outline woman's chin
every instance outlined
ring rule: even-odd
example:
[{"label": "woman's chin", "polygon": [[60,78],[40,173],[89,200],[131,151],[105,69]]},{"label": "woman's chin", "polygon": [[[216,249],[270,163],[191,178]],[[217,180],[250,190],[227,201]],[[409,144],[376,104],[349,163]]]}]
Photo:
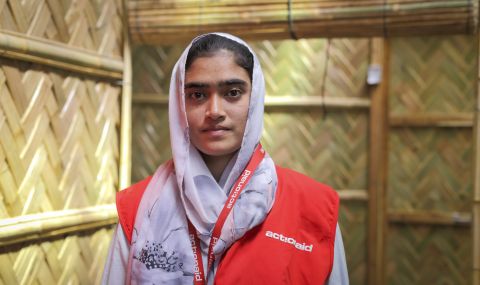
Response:
[{"label": "woman's chin", "polygon": [[216,144],[217,145],[202,146],[204,147],[198,148],[200,151],[204,156],[215,157],[219,158],[222,157],[229,156],[233,156],[240,147],[234,146],[224,146]]}]

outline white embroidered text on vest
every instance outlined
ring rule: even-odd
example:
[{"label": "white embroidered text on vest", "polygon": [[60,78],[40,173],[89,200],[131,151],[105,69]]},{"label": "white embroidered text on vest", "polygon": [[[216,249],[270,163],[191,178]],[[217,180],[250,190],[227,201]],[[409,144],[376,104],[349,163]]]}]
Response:
[{"label": "white embroidered text on vest", "polygon": [[293,245],[296,249],[304,251],[311,252],[313,251],[313,244],[307,245],[305,243],[301,243],[297,242],[294,238],[283,236],[285,235],[280,234],[270,231],[266,231],[266,236],[275,239],[279,240],[285,243]]}]

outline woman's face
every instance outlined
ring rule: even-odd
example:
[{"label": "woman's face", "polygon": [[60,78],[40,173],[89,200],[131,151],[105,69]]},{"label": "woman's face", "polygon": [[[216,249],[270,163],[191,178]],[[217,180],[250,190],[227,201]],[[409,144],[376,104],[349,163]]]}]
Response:
[{"label": "woman's face", "polygon": [[251,89],[251,84],[249,76],[246,70],[236,64],[232,52],[225,50],[220,50],[211,57],[200,57],[194,60],[186,72],[185,77],[185,102],[191,142],[205,155],[212,156],[231,156],[240,148],[247,119]]}]

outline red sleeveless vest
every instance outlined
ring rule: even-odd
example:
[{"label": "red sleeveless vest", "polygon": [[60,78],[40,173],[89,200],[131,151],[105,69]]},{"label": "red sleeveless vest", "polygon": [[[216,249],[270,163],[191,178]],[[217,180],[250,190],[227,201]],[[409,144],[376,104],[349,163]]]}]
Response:
[{"label": "red sleeveless vest", "polygon": [[[339,203],[338,194],[330,188],[304,175],[288,169],[277,167],[278,185],[274,206],[263,223],[247,232],[247,234],[232,245],[222,257],[215,276],[215,284],[248,284],[324,284],[330,273],[333,265],[334,245]],[[132,231],[138,206],[144,191],[151,178],[150,177],[117,194],[117,208],[119,216],[119,221],[129,242],[131,242]]]}]

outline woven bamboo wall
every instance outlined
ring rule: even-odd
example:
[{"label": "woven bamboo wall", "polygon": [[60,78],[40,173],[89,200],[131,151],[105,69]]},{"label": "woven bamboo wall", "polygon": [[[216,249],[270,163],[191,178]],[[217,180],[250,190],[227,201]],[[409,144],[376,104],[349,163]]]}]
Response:
[{"label": "woven bamboo wall", "polygon": [[22,244],[14,246],[10,246],[1,252],[0,257],[0,284],[99,284],[101,279],[105,259],[112,235],[112,231],[107,229],[101,229],[94,231],[85,231],[81,233],[69,235],[62,239],[55,239],[29,244]]},{"label": "woven bamboo wall", "polygon": [[[391,222],[387,235],[388,284],[472,284],[472,246],[471,217],[473,190],[473,116],[475,109],[477,66],[477,42],[474,36],[458,36],[454,37],[442,37],[399,39],[392,40],[391,84],[389,93],[391,126],[389,134],[389,147],[388,208]],[[396,219],[399,213],[412,217],[428,217],[434,214],[447,216],[458,223],[440,224],[434,219],[427,219],[420,223],[415,223],[410,219]]]},{"label": "woven bamboo wall", "polygon": [[74,75],[8,59],[1,59],[0,84],[2,95],[0,101],[0,121],[1,143],[0,156],[2,164],[2,180],[3,198],[0,204],[2,218],[66,209],[79,208],[113,202],[118,178],[118,137],[116,128],[119,122],[119,102],[120,88],[104,82],[78,77]]},{"label": "woven bamboo wall", "polygon": [[[385,245],[385,284],[471,284],[472,261],[471,216],[473,177],[473,152],[472,135],[477,59],[476,41],[473,36],[403,38],[389,40],[390,74],[388,81],[389,107],[387,191],[387,225]],[[340,218],[345,244],[351,284],[367,284],[367,250],[374,245],[367,244],[368,196],[365,192],[368,187],[369,106],[354,108],[341,108],[326,107],[326,117],[322,106],[271,106],[267,102],[263,143],[278,164],[293,168],[337,188],[342,198]],[[266,41],[253,43],[266,74],[267,92],[269,96],[296,96],[301,102],[306,96],[317,97],[324,91],[325,98],[368,99],[369,89],[365,84],[368,64],[372,57],[371,41],[364,39],[332,39],[327,57],[328,40]],[[170,72],[185,44],[163,47],[137,46],[134,52],[134,71],[133,172],[133,181],[139,180],[153,172],[159,163],[170,157],[166,103]],[[325,61],[328,56],[328,65],[325,70]]]},{"label": "woven bamboo wall", "polygon": [[1,3],[0,8],[0,25],[1,29],[50,40],[94,51],[100,54],[111,56],[121,56],[123,47],[122,38],[122,2],[118,0],[97,1],[93,0],[73,1],[50,0],[38,1],[22,1],[8,0]]},{"label": "woven bamboo wall", "polygon": [[[22,1],[0,1],[0,35],[20,40],[24,43],[36,43],[23,50],[9,50],[9,46],[2,43],[0,49],[0,284],[99,284],[104,262],[111,237],[111,219],[105,218],[115,211],[104,207],[114,202],[114,196],[118,187],[120,102],[122,89],[116,82],[118,75],[111,77],[99,67],[87,62],[80,68],[63,67],[64,63],[55,58],[58,53],[82,55],[100,60],[112,60],[121,66],[123,44],[122,3],[116,0],[98,1],[60,1],[56,0]],[[51,51],[36,50],[38,46],[52,46]],[[103,73],[104,78],[85,74]],[[104,217],[90,219],[97,214]]]},{"label": "woven bamboo wall", "polygon": [[[268,105],[266,109],[263,145],[273,157],[277,164],[292,168],[305,173],[318,180],[331,185],[343,193],[351,193],[355,196],[364,196],[367,188],[368,116],[368,105],[352,109],[342,107],[332,108],[327,105],[325,117],[321,106],[301,106],[293,107]],[[325,85],[325,98],[343,98],[348,101],[353,98],[367,99],[365,81],[370,51],[369,40],[336,39],[331,41],[328,56],[327,55],[327,40],[271,41],[254,42],[253,45],[261,61],[265,74],[268,96],[293,96],[301,99],[306,96],[318,98],[322,92],[322,85]],[[133,84],[133,162],[132,181],[137,181],[152,173],[160,163],[170,157],[167,108],[165,103],[151,104],[151,97],[161,98],[167,96],[170,73],[175,62],[183,50],[184,44],[164,47],[138,46],[134,49],[133,71],[134,75]],[[346,199],[342,203],[340,219],[346,249],[351,280],[351,284],[366,284],[366,199]],[[324,66],[328,57],[328,67]],[[323,81],[325,70],[327,73]]]}]

